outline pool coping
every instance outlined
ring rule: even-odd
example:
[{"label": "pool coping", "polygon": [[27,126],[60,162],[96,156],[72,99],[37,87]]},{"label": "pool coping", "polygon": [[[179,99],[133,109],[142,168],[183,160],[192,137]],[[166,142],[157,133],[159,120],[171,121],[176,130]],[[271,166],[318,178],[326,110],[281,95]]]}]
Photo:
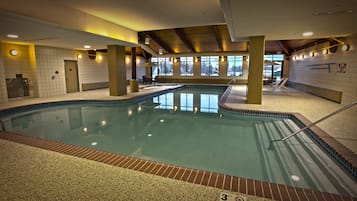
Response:
[{"label": "pool coping", "polygon": [[[74,145],[66,144],[59,142],[42,139],[4,131],[0,132],[0,139],[7,140],[69,155],[128,169],[183,181],[206,186],[215,187],[224,190],[235,192],[282,201],[289,200],[293,201],[298,200],[328,201],[329,200],[353,200],[356,198],[308,189],[273,183],[241,177],[177,166],[162,163],[98,150]],[[339,157],[341,156],[346,161],[352,164],[352,168],[356,168],[356,155],[322,130],[316,126],[309,129],[315,133],[317,138],[328,145]],[[305,125],[311,122],[302,115],[298,113],[271,112],[251,110],[239,110],[227,107],[225,104],[231,89],[229,85],[219,101],[219,107],[227,110],[248,113],[252,112],[258,114],[269,115],[267,114],[288,115],[296,119]],[[165,93],[178,88],[168,89],[143,95],[139,98]],[[92,100],[72,100],[67,102],[89,101],[112,102],[113,100]],[[63,103],[63,101],[54,101],[56,102],[32,104],[26,106],[37,106],[42,104]],[[138,98],[137,96],[125,100],[130,100]],[[124,101],[122,100],[114,100],[117,101]]]}]

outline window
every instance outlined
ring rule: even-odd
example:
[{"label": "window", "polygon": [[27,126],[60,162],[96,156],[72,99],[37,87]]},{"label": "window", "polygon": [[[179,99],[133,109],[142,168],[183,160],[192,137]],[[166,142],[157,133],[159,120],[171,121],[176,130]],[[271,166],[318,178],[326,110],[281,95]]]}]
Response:
[{"label": "window", "polygon": [[281,79],[282,71],[284,56],[283,54],[278,54],[280,55],[265,55],[264,58],[264,69],[263,73],[265,81],[266,80],[279,80]]},{"label": "window", "polygon": [[180,110],[183,111],[193,111],[193,94],[191,93],[180,93]]},{"label": "window", "polygon": [[180,75],[183,76],[193,76],[193,57],[180,57]]},{"label": "window", "polygon": [[201,76],[218,76],[219,74],[219,57],[217,56],[202,56],[201,59]]},{"label": "window", "polygon": [[173,75],[173,66],[171,60],[170,62],[170,58],[153,58],[152,57],[151,62],[154,62],[158,64],[157,66],[153,66],[152,69],[152,76],[155,77],[159,75],[162,76],[168,76]]},{"label": "window", "polygon": [[218,102],[219,96],[214,94],[201,94],[200,97],[200,110],[201,112],[218,113]]},{"label": "window", "polygon": [[166,93],[168,94],[164,94],[159,96],[153,97],[153,103],[155,103],[159,105],[154,108],[163,109],[173,109],[174,107],[174,98],[173,93]]},{"label": "window", "polygon": [[228,64],[227,69],[227,76],[242,76],[243,74],[243,56],[228,56],[227,59]]}]

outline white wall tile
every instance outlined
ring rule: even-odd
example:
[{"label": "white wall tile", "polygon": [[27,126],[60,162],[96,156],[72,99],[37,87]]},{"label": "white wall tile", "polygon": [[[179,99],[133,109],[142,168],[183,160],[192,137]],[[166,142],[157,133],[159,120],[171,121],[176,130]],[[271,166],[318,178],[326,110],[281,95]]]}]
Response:
[{"label": "white wall tile", "polygon": [[[337,49],[336,53],[331,53],[327,55],[322,55],[321,51],[317,52],[315,57],[308,56],[310,51],[323,48],[328,46],[327,42],[326,44],[321,44],[317,47],[308,48],[297,52],[292,55],[293,58],[295,55],[299,56],[303,54],[306,56],[303,60],[295,60],[291,59],[289,64],[290,68],[289,73],[289,80],[296,82],[333,90],[342,91],[342,103],[349,103],[357,100],[357,35],[352,36],[347,38],[345,42],[350,45],[350,50],[346,52],[343,52],[340,47]],[[329,73],[327,69],[314,70],[311,68],[322,67],[327,67],[327,65],[315,66],[311,66],[318,64],[326,64],[328,63],[335,63],[339,64],[346,63],[347,65],[346,69],[346,73],[341,73],[337,72],[338,69],[336,65],[331,65],[331,72]]]}]

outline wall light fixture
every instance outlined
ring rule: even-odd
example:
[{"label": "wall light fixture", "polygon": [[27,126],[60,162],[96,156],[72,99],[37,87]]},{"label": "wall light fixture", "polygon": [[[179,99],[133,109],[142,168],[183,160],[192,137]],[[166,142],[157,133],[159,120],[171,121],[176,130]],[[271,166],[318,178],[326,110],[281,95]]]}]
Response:
[{"label": "wall light fixture", "polygon": [[14,49],[11,49],[10,51],[10,55],[13,56],[14,56],[18,55],[18,51]]}]

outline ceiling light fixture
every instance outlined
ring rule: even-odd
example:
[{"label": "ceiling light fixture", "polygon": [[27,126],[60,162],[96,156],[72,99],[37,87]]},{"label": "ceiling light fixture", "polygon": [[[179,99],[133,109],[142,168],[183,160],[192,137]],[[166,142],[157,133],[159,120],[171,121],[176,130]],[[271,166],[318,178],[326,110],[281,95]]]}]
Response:
[{"label": "ceiling light fixture", "polygon": [[84,45],[83,47],[87,49],[91,48],[91,46],[89,45]]},{"label": "ceiling light fixture", "polygon": [[159,49],[159,55],[162,55],[163,54],[163,50],[161,49]]},{"label": "ceiling light fixture", "polygon": [[310,31],[306,31],[308,32],[303,32],[302,35],[304,37],[308,37],[314,35],[314,33]]},{"label": "ceiling light fixture", "polygon": [[13,38],[14,39],[19,38],[19,36],[15,34],[7,34],[8,39],[9,38]]}]

